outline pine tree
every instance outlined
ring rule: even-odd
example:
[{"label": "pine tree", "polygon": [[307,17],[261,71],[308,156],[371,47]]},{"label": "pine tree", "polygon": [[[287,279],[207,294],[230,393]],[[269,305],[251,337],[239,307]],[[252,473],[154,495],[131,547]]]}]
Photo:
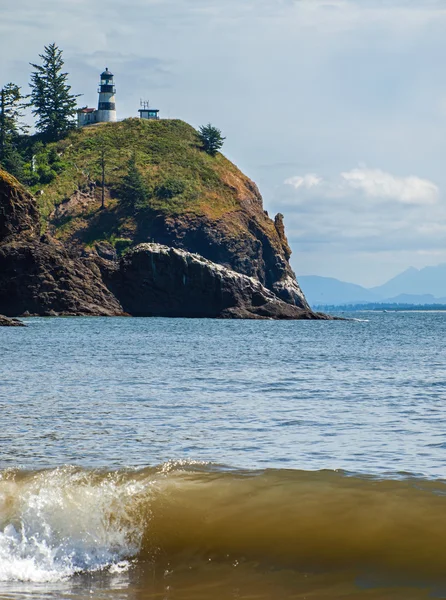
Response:
[{"label": "pine tree", "polygon": [[128,169],[127,173],[123,178],[121,186],[120,194],[123,202],[137,209],[145,206],[149,194],[147,186],[136,164],[136,156],[133,154],[128,163]]},{"label": "pine tree", "polygon": [[22,161],[18,148],[21,136],[27,133],[29,127],[22,123],[23,111],[28,105],[26,101],[27,97],[22,95],[20,87],[13,83],[9,83],[0,90],[0,164],[7,170],[16,175],[20,169],[19,166]]},{"label": "pine tree", "polygon": [[48,140],[57,140],[75,127],[74,117],[76,113],[76,99],[79,95],[71,95],[71,86],[67,84],[68,73],[62,71],[63,66],[62,51],[53,43],[44,47],[44,53],[38,56],[43,60],[41,65],[30,63],[35,70],[31,76],[30,86],[32,91],[31,96],[32,105],[34,106],[33,115],[37,117],[37,130]]},{"label": "pine tree", "polygon": [[201,126],[199,129],[199,137],[202,144],[202,147],[206,152],[212,156],[215,156],[217,152],[221,149],[226,138],[222,136],[221,131],[217,128],[213,126],[209,123],[209,124],[205,126]]}]

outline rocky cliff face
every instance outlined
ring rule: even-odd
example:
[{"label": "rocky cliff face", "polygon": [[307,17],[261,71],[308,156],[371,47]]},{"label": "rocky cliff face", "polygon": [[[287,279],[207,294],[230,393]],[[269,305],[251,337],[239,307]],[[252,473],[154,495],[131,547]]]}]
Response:
[{"label": "rocky cliff face", "polygon": [[154,243],[145,243],[128,252],[121,262],[120,267],[109,280],[109,284],[127,312],[139,316],[233,318],[311,319],[319,316],[281,300],[256,279],[241,274],[208,260],[197,254]]},{"label": "rocky cliff face", "polygon": [[9,243],[0,245],[0,312],[12,316],[27,314],[38,315],[90,315],[111,316],[123,314],[122,308],[118,300],[103,283],[100,269],[95,261],[72,256],[59,244],[50,239],[19,239]]},{"label": "rocky cliff face", "polygon": [[[88,251],[96,243],[124,238],[133,246],[146,242],[154,242],[199,254],[209,260],[248,276],[254,277],[283,300],[304,309],[309,308],[289,263],[291,252],[285,233],[282,214],[271,220],[264,210],[262,198],[256,185],[233,164],[220,154],[212,158],[200,149],[196,131],[183,121],[167,121],[151,122],[138,119],[128,119],[122,122],[79,130],[52,147],[66,168],[59,171],[53,182],[41,185],[39,200],[50,231],[67,245]],[[128,158],[133,155],[137,156],[137,167],[146,187],[146,198],[135,207],[123,191],[122,182],[128,168]],[[100,211],[100,187],[99,156],[105,146],[107,151],[105,202],[106,210]]]},{"label": "rocky cliff face", "polygon": [[26,313],[43,315],[60,314],[89,315],[111,315],[122,314],[122,309],[118,301],[103,283],[100,270],[94,261],[73,256],[59,243],[46,236],[40,237],[39,213],[35,201],[14,178],[0,169],[0,231],[3,235],[0,239],[0,312],[10,316],[16,316]]},{"label": "rocky cliff face", "polygon": [[[263,285],[275,293],[283,300],[304,309],[309,308],[288,261],[284,246],[273,223],[264,213],[260,198],[256,209],[242,210],[222,216],[216,221],[204,216],[188,216],[160,218],[159,229],[153,231],[151,238],[160,243],[175,247],[199,254],[212,261],[259,280]],[[238,233],[234,236],[234,228]]]},{"label": "rocky cliff face", "polygon": [[16,179],[4,171],[0,169],[0,243],[19,234],[22,236],[35,235],[39,232],[40,228],[39,212],[36,203],[30,194],[18,183]]},{"label": "rocky cliff face", "polygon": [[119,203],[102,211],[89,208],[89,217],[72,229],[69,238],[61,241],[48,234],[40,236],[40,214],[34,199],[15,179],[0,170],[0,312],[10,316],[27,314],[46,315],[123,315],[186,317],[300,319],[324,318],[310,311],[288,262],[290,252],[284,232],[282,217],[278,215],[273,223],[263,210],[260,196],[255,185],[240,174],[231,179],[232,191],[238,197],[227,210],[219,210],[211,214],[207,210],[191,212],[154,211],[149,207],[139,211],[131,243],[149,238],[161,239],[168,244],[146,243],[135,245],[119,262],[113,245],[100,239],[95,241],[96,252],[86,250],[81,237],[104,222],[128,222],[128,215]]}]

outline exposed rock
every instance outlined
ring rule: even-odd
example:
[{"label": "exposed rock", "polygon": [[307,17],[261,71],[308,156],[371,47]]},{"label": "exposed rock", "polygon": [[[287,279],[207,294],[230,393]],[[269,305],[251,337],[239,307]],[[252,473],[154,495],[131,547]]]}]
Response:
[{"label": "exposed rock", "polygon": [[309,310],[309,306],[303,293],[294,275],[286,274],[278,281],[274,282],[271,286],[272,291],[281,299],[286,302],[295,305],[304,309]]},{"label": "exposed rock", "polygon": [[264,213],[260,197],[254,203],[252,199],[244,205],[244,210],[225,214],[216,221],[205,216],[184,215],[177,217],[160,218],[149,236],[158,242],[199,254],[212,261],[249,276],[254,277],[285,301],[308,311],[309,306],[297,282],[287,257],[291,253],[285,235],[281,239],[273,222]]},{"label": "exposed rock", "polygon": [[94,191],[95,187],[93,183],[92,183],[90,188],[84,192],[77,190],[70,198],[66,199],[58,205],[56,207],[53,216],[54,221],[58,223],[62,223],[67,219],[76,215],[83,211],[87,210],[90,205],[95,201]]},{"label": "exposed rock", "polygon": [[71,314],[76,315],[112,315],[123,314],[122,308],[117,300],[103,283],[100,269],[94,261],[71,256],[64,246],[47,236],[39,237],[39,218],[34,200],[15,179],[3,171],[0,171],[0,312],[10,316],[20,315],[24,313],[43,315]]},{"label": "exposed rock", "polygon": [[51,316],[58,315],[100,315],[107,316],[123,314],[122,308],[114,296],[103,283],[100,270],[95,262],[89,259],[74,258],[60,245],[53,242],[43,243],[38,240],[26,239],[0,245],[0,311],[10,316],[19,315],[27,312],[31,314]]},{"label": "exposed rock", "polygon": [[321,317],[309,311],[284,302],[257,280],[212,262],[196,254],[154,243],[144,243],[128,252],[121,261],[120,266],[110,281],[110,285],[126,311],[133,315],[138,316],[191,317],[269,319],[316,319]]},{"label": "exposed rock", "polygon": [[[283,214],[279,213],[275,216],[274,225],[277,233],[279,237],[286,260],[289,260],[291,256],[291,249],[288,243],[285,232],[284,222],[284,218]],[[265,216],[268,216],[267,212]]]},{"label": "exposed rock", "polygon": [[117,261],[117,253],[114,247],[110,243],[106,242],[95,243],[95,248],[96,252],[99,256],[105,260],[113,261]]},{"label": "exposed rock", "polygon": [[0,168],[0,243],[8,238],[16,235],[20,233],[21,235],[38,234],[40,227],[39,212],[35,200],[19,183],[16,179],[5,171]]},{"label": "exposed rock", "polygon": [[[34,200],[15,179],[0,170],[0,312],[9,316],[24,315],[98,315],[109,316],[129,313],[136,316],[200,317],[266,319],[313,319],[328,318],[310,311],[287,262],[286,240],[278,218],[275,225],[258,209],[260,201],[254,188],[250,189],[251,196],[245,200],[249,209],[257,207],[254,216],[247,216],[249,211],[235,214],[233,223],[226,214],[220,227],[213,227],[212,221],[201,218],[192,226],[193,218],[184,216],[175,222],[164,221],[164,236],[171,236],[178,246],[184,238],[188,245],[202,248],[208,257],[156,243],[144,243],[129,251],[118,264],[113,247],[104,242],[97,245],[89,256],[77,256],[49,235],[39,236],[39,217]],[[241,218],[247,229],[230,230],[230,226],[239,226]],[[253,276],[228,268],[233,263]],[[215,255],[221,264],[208,260]],[[270,225],[275,233],[267,232]],[[269,290],[263,283],[268,280]]]},{"label": "exposed rock", "polygon": [[0,315],[0,327],[4,326],[21,327],[26,327],[25,323],[17,319],[5,317],[4,315]]}]

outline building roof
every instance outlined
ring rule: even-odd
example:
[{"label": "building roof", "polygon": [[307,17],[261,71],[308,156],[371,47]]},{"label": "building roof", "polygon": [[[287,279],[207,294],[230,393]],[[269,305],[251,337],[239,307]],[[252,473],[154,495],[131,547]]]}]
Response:
[{"label": "building roof", "polygon": [[113,76],[113,75],[109,70],[107,66],[105,70],[101,75],[101,78],[112,78]]},{"label": "building roof", "polygon": [[147,108],[141,108],[143,109],[139,109],[138,112],[159,112],[159,109]]},{"label": "building roof", "polygon": [[95,108],[91,108],[85,107],[77,110],[78,113],[91,113],[96,111],[96,109]]}]

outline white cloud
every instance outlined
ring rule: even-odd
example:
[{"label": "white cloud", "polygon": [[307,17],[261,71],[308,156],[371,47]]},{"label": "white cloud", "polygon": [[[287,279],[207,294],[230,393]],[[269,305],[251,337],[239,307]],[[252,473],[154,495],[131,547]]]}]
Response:
[{"label": "white cloud", "polygon": [[428,180],[414,176],[404,177],[398,177],[378,169],[357,168],[350,171],[341,173],[341,177],[348,186],[355,190],[363,191],[367,196],[371,197],[387,199],[409,204],[433,204],[437,202],[439,194],[439,189],[435,184]]},{"label": "white cloud", "polygon": [[317,188],[316,192],[320,200],[324,198],[331,200],[336,199],[340,203],[349,203],[352,197],[361,198],[371,204],[379,204],[384,201],[412,205],[433,205],[439,201],[439,187],[431,181],[417,176],[397,176],[377,168],[373,170],[364,166],[347,171],[341,172],[337,177],[324,179],[321,175],[313,173],[293,176],[285,179],[284,184],[293,188],[301,193],[298,197],[294,196],[291,200],[292,206],[298,198],[300,203],[305,202],[304,193]]},{"label": "white cloud", "polygon": [[359,167],[330,177],[312,173],[287,178],[278,193],[273,207],[285,213],[288,237],[302,253],[320,252],[323,247],[327,255],[366,252],[432,251],[444,249],[446,230],[446,199],[442,197],[439,187],[431,181],[417,176],[401,177],[382,170]]},{"label": "white cloud", "polygon": [[319,185],[323,181],[322,178],[314,174],[307,174],[303,176],[296,176],[286,179],[284,183],[292,186],[296,189],[303,188],[310,189]]}]

